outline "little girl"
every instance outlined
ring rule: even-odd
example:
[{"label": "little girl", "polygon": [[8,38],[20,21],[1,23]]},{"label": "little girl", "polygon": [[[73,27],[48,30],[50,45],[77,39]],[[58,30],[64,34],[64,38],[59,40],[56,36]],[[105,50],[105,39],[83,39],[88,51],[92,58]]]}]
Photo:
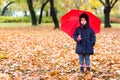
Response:
[{"label": "little girl", "polygon": [[84,60],[85,60],[86,66],[86,70],[90,71],[90,55],[94,54],[94,46],[96,41],[96,37],[94,31],[90,28],[88,15],[84,13],[82,13],[79,18],[80,27],[79,25],[79,27],[75,29],[73,36],[73,37],[76,42],[76,52],[78,55],[79,56],[80,70],[81,73],[84,73],[84,66],[85,68],[84,64]]}]

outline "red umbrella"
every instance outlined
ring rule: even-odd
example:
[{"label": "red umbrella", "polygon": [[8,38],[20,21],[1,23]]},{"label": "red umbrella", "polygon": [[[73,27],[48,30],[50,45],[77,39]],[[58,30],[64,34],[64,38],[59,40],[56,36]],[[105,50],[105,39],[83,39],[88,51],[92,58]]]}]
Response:
[{"label": "red umbrella", "polygon": [[88,11],[76,10],[72,10],[70,11],[61,17],[61,30],[68,34],[70,37],[73,37],[74,30],[78,27],[79,27],[80,23],[79,25],[79,17],[82,13],[86,13],[87,14],[89,18],[89,22],[90,26],[94,31],[96,34],[100,32],[100,30],[101,20],[93,14],[92,13]]}]

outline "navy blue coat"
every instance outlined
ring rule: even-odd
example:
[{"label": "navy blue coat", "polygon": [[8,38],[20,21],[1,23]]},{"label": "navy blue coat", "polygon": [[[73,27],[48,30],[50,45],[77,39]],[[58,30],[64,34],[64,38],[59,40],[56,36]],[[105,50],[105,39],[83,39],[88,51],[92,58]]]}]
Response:
[{"label": "navy blue coat", "polygon": [[[76,42],[76,53],[81,54],[90,54],[90,55],[94,54],[94,46],[96,41],[96,37],[94,32],[90,27],[84,28],[83,28],[80,27],[76,28],[74,32],[73,37]],[[78,43],[77,38],[80,33],[82,40],[79,42]]]}]

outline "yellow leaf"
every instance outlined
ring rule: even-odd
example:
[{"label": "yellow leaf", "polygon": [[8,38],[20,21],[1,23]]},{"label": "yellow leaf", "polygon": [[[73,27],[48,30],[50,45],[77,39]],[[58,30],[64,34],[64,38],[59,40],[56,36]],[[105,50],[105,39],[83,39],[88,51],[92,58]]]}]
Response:
[{"label": "yellow leaf", "polygon": [[7,54],[0,53],[0,59],[7,59],[8,58]]}]

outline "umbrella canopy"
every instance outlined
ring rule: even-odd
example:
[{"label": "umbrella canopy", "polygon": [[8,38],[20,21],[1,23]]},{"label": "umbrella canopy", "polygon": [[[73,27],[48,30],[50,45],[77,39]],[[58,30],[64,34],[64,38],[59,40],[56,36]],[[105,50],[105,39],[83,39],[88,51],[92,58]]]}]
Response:
[{"label": "umbrella canopy", "polygon": [[83,13],[87,14],[89,18],[89,22],[90,26],[94,31],[96,34],[100,32],[100,30],[101,20],[96,16],[90,12],[89,11],[77,10],[72,10],[70,11],[64,15],[62,16],[60,22],[61,20],[61,30],[68,34],[70,37],[73,37],[73,34],[76,28],[80,26],[79,20],[79,16]]}]

